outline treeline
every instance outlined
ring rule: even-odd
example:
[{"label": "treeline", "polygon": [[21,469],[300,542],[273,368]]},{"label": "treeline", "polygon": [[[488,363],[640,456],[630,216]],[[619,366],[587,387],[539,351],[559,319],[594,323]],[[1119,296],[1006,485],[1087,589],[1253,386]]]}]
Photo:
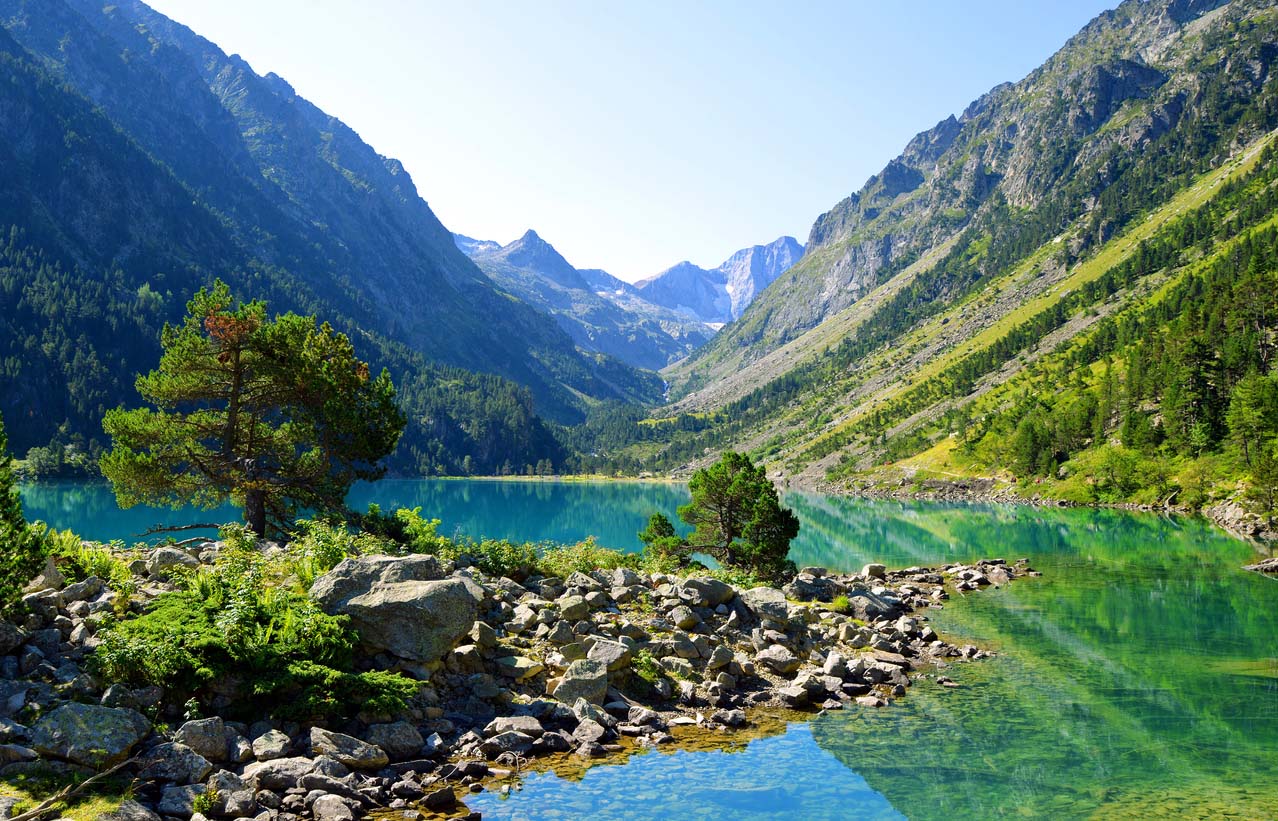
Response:
[{"label": "treeline", "polygon": [[1012,469],[1020,478],[1060,479],[1062,496],[1087,500],[1158,502],[1174,498],[1193,507],[1205,502],[1215,484],[1245,476],[1271,513],[1278,480],[1274,448],[1278,438],[1278,376],[1273,373],[1275,346],[1278,339],[1278,229],[1271,226],[1253,232],[1168,290],[1159,301],[1104,323],[1092,337],[1048,369],[1006,410],[980,419],[963,432],[961,449],[982,461]]},{"label": "treeline", "polygon": [[[5,232],[0,249],[0,412],[7,419],[11,451],[24,459],[27,472],[42,476],[95,473],[97,460],[107,442],[100,424],[107,409],[141,401],[133,387],[136,376],[153,368],[160,355],[159,336],[164,323],[178,320],[190,295],[187,279],[169,281],[162,272],[141,283],[117,269],[96,276],[63,268],[26,244],[23,232],[14,227]],[[411,475],[527,473],[529,466],[546,474],[564,468],[569,453],[537,413],[529,390],[500,377],[432,364],[400,345],[373,334],[347,328],[362,356],[391,370],[409,423],[390,464],[393,471]],[[234,277],[238,295],[253,297],[251,276]],[[303,302],[298,308],[324,314],[323,306]]]}]

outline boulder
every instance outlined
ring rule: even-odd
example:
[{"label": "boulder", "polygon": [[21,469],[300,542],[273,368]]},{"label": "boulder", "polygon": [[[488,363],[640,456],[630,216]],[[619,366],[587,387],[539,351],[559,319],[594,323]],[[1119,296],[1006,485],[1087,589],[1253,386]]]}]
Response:
[{"label": "boulder", "polygon": [[91,767],[111,766],[128,758],[135,746],[150,733],[150,722],[138,712],[124,708],[114,708],[75,703],[67,703],[53,710],[40,719],[32,729],[31,747],[43,755]]},{"label": "boulder", "polygon": [[312,752],[315,756],[327,756],[353,769],[362,770],[379,770],[390,762],[386,752],[379,747],[356,738],[317,727],[313,727],[310,732],[310,740]]},{"label": "boulder", "polygon": [[405,720],[391,723],[371,725],[365,735],[365,740],[383,750],[393,760],[404,760],[418,755],[424,744],[424,740],[419,731]]},{"label": "boulder", "polygon": [[160,800],[157,805],[157,809],[163,816],[185,818],[191,817],[194,812],[194,804],[196,797],[206,792],[206,787],[202,784],[199,785],[169,785],[162,790]]},{"label": "boulder", "polygon": [[44,566],[39,574],[24,587],[24,593],[31,593],[48,590],[59,590],[65,585],[65,578],[58,569],[53,556],[48,556]]},{"label": "boulder", "polygon": [[492,759],[506,753],[525,754],[531,749],[535,740],[533,737],[517,731],[507,731],[494,736],[483,741],[480,745],[481,750],[487,758]]},{"label": "boulder", "polygon": [[159,578],[164,578],[170,575],[175,568],[183,568],[194,569],[200,566],[199,561],[181,550],[166,546],[162,546],[154,549],[146,561],[146,567],[149,575]]},{"label": "boulder", "polygon": [[772,644],[757,654],[756,659],[759,663],[763,663],[778,674],[786,675],[798,669],[801,663],[794,653],[782,645]]},{"label": "boulder", "polygon": [[152,779],[184,785],[202,782],[213,769],[209,761],[203,756],[191,748],[179,743],[163,743],[150,750],[141,763],[139,777],[145,780]]},{"label": "boulder", "polygon": [[7,655],[11,653],[24,643],[26,639],[26,633],[14,624],[6,621],[0,621],[0,655]]},{"label": "boulder", "polygon": [[252,763],[245,767],[242,777],[244,782],[260,790],[283,791],[295,787],[300,779],[315,770],[315,761],[306,757],[287,757]]},{"label": "boulder", "polygon": [[260,761],[266,761],[286,757],[291,746],[291,739],[281,731],[272,729],[252,741],[252,753]]},{"label": "boulder", "polygon": [[682,585],[683,589],[695,594],[701,606],[714,607],[729,602],[736,594],[736,590],[730,585],[722,581],[711,578],[688,578]]},{"label": "boulder", "polygon": [[788,618],[788,606],[784,592],[775,588],[761,586],[742,591],[738,594],[742,603],[752,614],[761,619],[767,619],[780,623],[786,622]]},{"label": "boulder", "polygon": [[573,704],[579,697],[595,704],[603,704],[607,690],[607,666],[604,662],[593,659],[579,659],[571,663],[561,678],[553,694],[556,699],[567,704]]},{"label": "boulder", "polygon": [[484,736],[491,737],[508,732],[518,732],[533,738],[540,738],[544,733],[544,729],[539,720],[531,716],[510,716],[494,718],[484,729]]},{"label": "boulder", "polygon": [[848,587],[831,578],[800,573],[789,583],[782,588],[784,593],[787,598],[799,601],[813,601],[830,602],[838,596],[847,594]]},{"label": "boulder", "polygon": [[482,590],[473,582],[459,578],[438,579],[442,568],[431,556],[390,557],[375,556],[345,559],[314,583],[310,594],[329,615],[347,615],[366,649],[373,653],[386,652],[411,661],[432,662],[440,659],[475,623],[478,599],[482,598]]},{"label": "boulder", "polygon": [[222,717],[215,717],[189,721],[180,726],[174,736],[175,741],[188,747],[210,761],[218,762],[226,760],[228,747],[228,736]]},{"label": "boulder", "polygon": [[160,816],[152,810],[132,799],[124,799],[116,809],[110,812],[98,815],[96,821],[160,821]]},{"label": "boulder", "polygon": [[207,788],[216,792],[217,797],[212,810],[215,815],[237,818],[252,817],[256,811],[257,804],[254,790],[238,776],[230,771],[215,771],[206,784]]},{"label": "boulder", "polygon": [[632,658],[631,650],[625,645],[618,642],[607,640],[598,640],[590,648],[587,655],[588,659],[599,661],[603,663],[609,672],[621,669],[629,665]]},{"label": "boulder", "polygon": [[886,579],[886,566],[879,563],[868,563],[862,567],[861,575],[866,578]]},{"label": "boulder", "polygon": [[564,620],[577,621],[587,617],[591,611],[583,596],[567,595],[556,600],[560,615]]},{"label": "boulder", "polygon": [[355,815],[344,799],[334,795],[329,794],[318,797],[311,806],[311,814],[316,821],[353,821]]},{"label": "boulder", "polygon": [[522,656],[507,656],[499,658],[495,662],[500,673],[508,677],[521,681],[528,679],[544,671],[544,665],[538,661]]}]

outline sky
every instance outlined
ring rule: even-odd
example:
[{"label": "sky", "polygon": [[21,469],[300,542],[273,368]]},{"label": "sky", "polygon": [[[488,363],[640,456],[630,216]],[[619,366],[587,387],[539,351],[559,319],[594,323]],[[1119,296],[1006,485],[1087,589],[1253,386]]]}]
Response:
[{"label": "sky", "polygon": [[248,61],[259,74],[277,73],[314,104],[347,123],[381,154],[400,159],[437,216],[452,231],[507,244],[532,227],[578,268],[602,268],[631,282],[685,260],[713,268],[737,249],[789,234],[804,242],[814,220],[880,170],[914,135],[953,114],[1000,82],[1022,79],[1113,0],[934,0],[913,2],[701,0],[454,0],[147,0],[153,7]]}]

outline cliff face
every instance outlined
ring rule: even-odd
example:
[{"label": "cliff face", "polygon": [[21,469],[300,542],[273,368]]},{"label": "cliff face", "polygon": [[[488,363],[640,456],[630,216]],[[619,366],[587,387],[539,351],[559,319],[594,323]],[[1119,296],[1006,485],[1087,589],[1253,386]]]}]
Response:
[{"label": "cliff face", "polygon": [[[1244,45],[1240,53],[1227,53],[1228,34],[1219,30],[1223,15],[1267,14],[1263,2],[1126,2],[1094,20],[1043,65],[1018,83],[1001,84],[972,103],[961,115],[948,117],[911,140],[902,152],[855,192],[815,219],[803,258],[781,277],[782,285],[767,292],[694,357],[689,370],[698,385],[711,383],[760,358],[855,303],[896,274],[922,259],[933,267],[945,260],[927,258],[948,243],[1006,226],[1006,215],[1022,216],[1022,226],[1011,226],[1030,245],[1049,238],[1072,220],[1092,212],[1133,155],[1171,131],[1195,128],[1205,71],[1221,68],[1232,73],[1238,100],[1261,89],[1270,61],[1263,45]],[[1075,252],[1112,234],[1114,224],[1096,224]],[[956,282],[920,295],[920,299],[948,299],[963,288]],[[1213,29],[1221,39],[1208,46],[1198,35]],[[997,261],[980,261],[989,274]]]},{"label": "cliff face", "polygon": [[756,245],[738,251],[714,269],[704,269],[686,260],[652,277],[640,281],[635,285],[647,300],[714,325],[725,324],[739,318],[748,305],[768,286],[802,257],[805,248],[793,238],[786,236],[766,245]]},{"label": "cliff face", "polygon": [[636,289],[600,270],[579,271],[534,231],[530,230],[509,245],[457,236],[456,242],[499,287],[550,315],[581,349],[606,354],[635,367],[656,370],[689,354],[712,337],[713,330],[696,319],[646,301]]}]

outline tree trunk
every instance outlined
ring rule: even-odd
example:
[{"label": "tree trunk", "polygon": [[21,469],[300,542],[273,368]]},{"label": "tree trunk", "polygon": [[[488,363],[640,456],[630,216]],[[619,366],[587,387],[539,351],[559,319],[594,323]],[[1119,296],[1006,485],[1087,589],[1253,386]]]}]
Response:
[{"label": "tree trunk", "polygon": [[245,509],[244,514],[247,525],[259,538],[266,538],[266,519],[265,494],[263,490],[253,489],[245,492]]}]

